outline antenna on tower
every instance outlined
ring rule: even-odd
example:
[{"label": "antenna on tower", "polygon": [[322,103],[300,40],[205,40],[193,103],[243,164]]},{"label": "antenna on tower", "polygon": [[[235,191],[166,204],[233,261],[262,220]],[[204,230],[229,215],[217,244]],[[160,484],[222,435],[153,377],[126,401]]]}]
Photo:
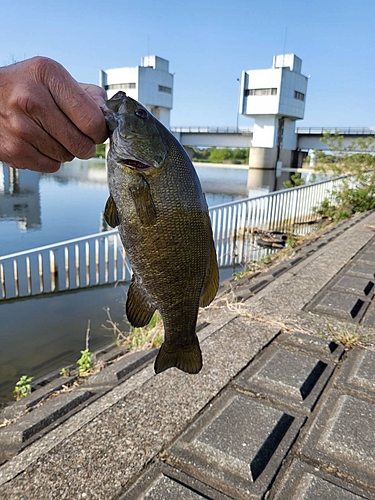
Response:
[{"label": "antenna on tower", "polygon": [[285,62],[284,58],[285,58],[286,47],[287,35],[288,29],[286,26],[285,30],[284,41],[283,51],[283,55],[282,66],[284,66]]}]

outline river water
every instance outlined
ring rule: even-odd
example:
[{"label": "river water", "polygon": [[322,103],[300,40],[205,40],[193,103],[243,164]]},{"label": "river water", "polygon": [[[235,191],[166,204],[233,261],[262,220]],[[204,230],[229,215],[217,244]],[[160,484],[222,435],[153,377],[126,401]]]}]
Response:
[{"label": "river water", "polygon": [[[90,349],[94,350],[112,341],[110,332],[103,328],[107,318],[104,308],[109,307],[113,318],[124,331],[130,327],[124,319],[124,306],[127,290],[126,286],[111,286],[59,293],[43,297],[36,297],[7,301],[0,304],[0,402],[10,400],[15,383],[24,374],[37,378],[55,369],[74,363],[84,348],[87,325],[90,320]],[[0,256],[98,232],[103,228],[102,214],[108,194],[105,161],[93,159],[87,161],[75,160],[62,166],[58,173],[45,175],[35,172],[14,170],[0,163]],[[196,167],[210,207],[246,196],[247,168],[231,168],[200,165]],[[231,270],[223,270],[222,277],[230,276]]]}]

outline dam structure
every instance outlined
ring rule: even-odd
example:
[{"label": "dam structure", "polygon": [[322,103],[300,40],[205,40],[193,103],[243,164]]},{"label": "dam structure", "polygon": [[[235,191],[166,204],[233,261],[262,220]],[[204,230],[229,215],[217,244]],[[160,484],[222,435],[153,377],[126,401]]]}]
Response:
[{"label": "dam structure", "polygon": [[103,87],[107,92],[108,98],[112,97],[120,90],[124,91],[130,97],[140,102],[162,123],[168,128],[170,127],[170,114],[173,104],[173,75],[169,71],[169,61],[157,56],[152,55],[143,57],[140,66],[114,68],[100,71],[99,78],[99,85]]},{"label": "dam structure", "polygon": [[297,136],[295,128],[296,119],[303,119],[304,115],[308,77],[301,74],[302,60],[294,54],[282,54],[273,57],[272,68],[267,69],[242,71],[239,112],[244,115],[255,119],[252,142],[250,150],[248,184],[249,189],[264,189],[270,192],[280,187],[287,178],[281,171],[282,167],[293,168],[301,167],[303,155],[297,148]]}]

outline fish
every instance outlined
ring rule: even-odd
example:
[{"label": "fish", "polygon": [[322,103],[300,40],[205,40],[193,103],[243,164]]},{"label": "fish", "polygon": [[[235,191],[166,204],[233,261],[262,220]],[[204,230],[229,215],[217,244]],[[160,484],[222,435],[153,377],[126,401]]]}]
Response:
[{"label": "fish", "polygon": [[194,166],[184,148],[167,128],[140,103],[119,91],[102,108],[110,134],[110,145],[107,158],[109,197],[105,207],[104,218],[111,227],[118,227],[119,234],[132,268],[132,278],[128,291],[126,303],[126,313],[129,323],[134,327],[142,327],[148,324],[156,309],[160,313],[164,328],[164,339],[155,361],[154,369],[157,374],[173,367],[190,374],[197,374],[202,369],[202,355],[196,331],[196,326],[199,308],[208,306],[216,295],[219,284],[219,272],[207,202]]}]

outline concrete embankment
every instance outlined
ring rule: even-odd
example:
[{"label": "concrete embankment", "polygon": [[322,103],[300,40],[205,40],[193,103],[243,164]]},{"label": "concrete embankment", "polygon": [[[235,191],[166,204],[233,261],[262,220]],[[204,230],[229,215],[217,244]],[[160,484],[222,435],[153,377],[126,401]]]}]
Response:
[{"label": "concrete embankment", "polygon": [[190,376],[173,369],[156,376],[152,365],[154,353],[134,354],[131,363],[120,360],[76,389],[76,399],[83,398],[79,405],[59,416],[58,403],[54,402],[55,413],[40,414],[26,425],[28,417],[50,402],[28,411],[16,422],[0,429],[0,437],[6,445],[10,458],[0,468],[0,497],[6,499],[26,498],[49,499],[151,499],[155,500],[196,499],[319,499],[375,499],[375,352],[374,343],[375,211],[358,216],[337,225],[297,249],[294,255],[261,273],[225,282],[215,302],[200,314],[198,325],[205,366],[197,376]]}]

